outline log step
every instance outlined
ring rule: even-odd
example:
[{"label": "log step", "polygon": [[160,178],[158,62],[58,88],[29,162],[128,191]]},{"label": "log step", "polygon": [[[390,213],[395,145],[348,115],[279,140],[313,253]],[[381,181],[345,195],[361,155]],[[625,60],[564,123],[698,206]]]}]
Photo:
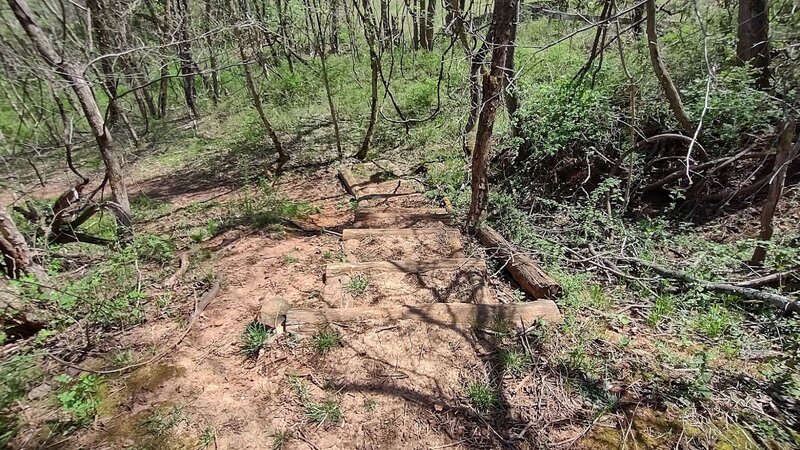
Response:
[{"label": "log step", "polygon": [[355,224],[357,228],[419,228],[442,227],[452,224],[452,217],[446,210],[439,208],[409,208],[395,207],[385,208],[376,207],[372,208],[358,208],[355,212]]},{"label": "log step", "polygon": [[326,266],[326,277],[349,273],[366,271],[385,272],[394,272],[410,274],[415,274],[428,272],[436,270],[477,270],[485,273],[486,269],[486,264],[482,259],[472,258],[453,258],[439,260],[417,261],[412,260],[404,261],[380,261],[357,263],[331,263]]},{"label": "log step", "polygon": [[491,301],[491,293],[487,285],[486,268],[484,261],[479,259],[454,258],[429,261],[380,261],[357,263],[335,263],[327,265],[323,300],[330,307],[349,308],[361,306],[396,306],[406,304],[426,304],[440,302],[456,302],[487,303]]},{"label": "log step", "polygon": [[527,303],[501,304],[437,303],[425,305],[414,305],[379,307],[362,307],[343,309],[334,308],[322,309],[308,309],[298,308],[290,309],[286,315],[285,330],[302,335],[309,335],[331,324],[364,324],[378,326],[402,320],[415,320],[434,324],[444,327],[484,327],[487,323],[500,319],[519,327],[528,326],[539,320],[558,323],[562,319],[558,309],[554,302],[549,300],[540,300]]},{"label": "log step", "polygon": [[424,187],[419,181],[399,178],[384,180],[379,178],[375,179],[371,177],[366,179],[361,179],[355,176],[350,169],[344,168],[339,170],[339,176],[348,192],[355,197],[357,201],[372,199],[388,198],[413,195],[424,192]]},{"label": "log step", "polygon": [[363,262],[387,260],[399,260],[417,257],[431,259],[464,258],[464,253],[459,230],[454,228],[410,228],[406,229],[345,229],[342,233],[343,246],[349,261]]}]

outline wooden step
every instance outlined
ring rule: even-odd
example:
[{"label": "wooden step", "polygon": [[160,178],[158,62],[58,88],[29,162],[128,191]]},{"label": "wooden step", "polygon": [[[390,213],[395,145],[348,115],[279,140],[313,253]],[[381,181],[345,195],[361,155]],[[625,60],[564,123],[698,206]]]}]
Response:
[{"label": "wooden step", "polygon": [[391,207],[387,208],[375,207],[359,208],[355,210],[355,224],[357,228],[419,228],[442,227],[452,224],[452,217],[446,210],[439,208],[413,208]]},{"label": "wooden step", "polygon": [[357,263],[331,263],[326,266],[326,277],[356,272],[370,271],[383,272],[395,272],[411,274],[416,273],[423,273],[438,270],[478,270],[485,273],[486,267],[484,260],[475,258],[453,258],[448,259],[421,261],[412,260],[404,261],[400,260],[396,261],[380,261]]},{"label": "wooden step", "polygon": [[329,263],[326,270],[323,300],[330,307],[350,308],[360,306],[395,306],[409,304],[425,304],[442,302],[490,303],[492,292],[488,289],[485,262],[479,259],[454,258],[450,259],[423,261],[380,261],[357,263]]},{"label": "wooden step", "polygon": [[293,308],[287,312],[285,326],[287,331],[303,335],[309,335],[331,324],[351,324],[360,323],[378,326],[402,320],[415,320],[435,324],[444,327],[468,327],[483,328],[493,321],[502,320],[520,328],[529,326],[537,320],[559,323],[562,319],[559,310],[553,301],[547,299],[527,303],[501,304],[437,303],[425,305],[415,305],[372,307],[312,309]]},{"label": "wooden step", "polygon": [[345,229],[342,233],[343,246],[348,261],[357,262],[364,262],[386,260],[397,260],[415,258],[434,259],[463,258],[464,254],[460,231],[454,228],[418,228],[396,229]]},{"label": "wooden step", "polygon": [[350,169],[344,168],[339,170],[339,176],[348,192],[355,197],[357,201],[372,199],[376,199],[398,197],[413,195],[424,192],[424,186],[417,180],[399,178],[381,181],[374,181],[370,179],[360,179],[355,176]]}]

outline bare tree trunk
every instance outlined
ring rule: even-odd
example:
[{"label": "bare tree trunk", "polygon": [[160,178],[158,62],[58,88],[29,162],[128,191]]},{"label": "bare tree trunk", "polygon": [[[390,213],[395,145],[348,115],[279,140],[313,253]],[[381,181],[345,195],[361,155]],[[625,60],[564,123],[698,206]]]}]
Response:
[{"label": "bare tree trunk", "polygon": [[321,18],[321,5],[314,0],[313,4],[315,12],[316,26],[316,45],[320,58],[323,75],[323,82],[334,128],[335,137],[338,157],[343,158],[343,152],[341,144],[339,125],[335,107],[333,102],[329,79],[327,67],[327,58],[325,37],[326,31]]},{"label": "bare tree trunk", "polygon": [[218,104],[220,93],[219,70],[216,56],[214,39],[210,33],[213,24],[212,21],[213,11],[211,0],[205,0],[206,37],[205,38],[209,53],[209,57],[211,85],[211,91],[213,104],[216,108]]},{"label": "bare tree trunk", "polygon": [[520,16],[520,2],[518,1],[516,6],[516,10],[514,16],[514,26],[512,27],[511,42],[506,59],[506,65],[504,85],[504,98],[508,114],[512,124],[511,132],[513,136],[517,136],[519,128],[514,119],[519,103],[517,95],[513,85],[515,74],[515,59],[516,37],[517,28]]},{"label": "bare tree trunk", "polygon": [[489,74],[485,77],[483,87],[483,106],[480,113],[475,146],[472,156],[472,176],[471,180],[472,194],[470,207],[466,221],[468,229],[474,231],[485,213],[488,202],[488,169],[491,153],[491,140],[496,113],[504,85],[505,71],[509,48],[515,33],[516,22],[517,0],[495,0],[492,18],[493,37],[492,42],[492,60]]},{"label": "bare tree trunk", "polygon": [[767,0],[739,0],[738,25],[737,57],[742,62],[751,62],[753,68],[757,70],[756,86],[760,89],[765,89],[769,87],[769,65],[770,61],[769,30],[769,8]]},{"label": "bare tree trunk", "polygon": [[426,47],[428,50],[432,50],[434,45],[434,31],[436,8],[436,0],[428,0],[427,8],[427,12],[425,25],[426,43]]},{"label": "bare tree trunk", "polygon": [[416,0],[418,3],[417,13],[418,17],[417,23],[418,29],[417,33],[419,37],[419,47],[426,49],[428,48],[427,31],[427,10],[425,0]]},{"label": "bare tree trunk", "polygon": [[282,41],[282,45],[289,69],[292,73],[294,71],[291,52],[289,51],[288,47],[290,43],[287,30],[287,24],[286,17],[283,6],[283,0],[275,0],[276,7],[278,18],[279,30]]},{"label": "bare tree trunk", "polygon": [[481,109],[481,95],[484,61],[489,51],[489,44],[493,39],[493,29],[490,27],[484,40],[477,52],[471,58],[471,63],[469,79],[470,95],[470,110],[465,127],[464,142],[464,150],[466,157],[471,155],[474,144],[470,142],[470,136],[477,122]]},{"label": "bare tree trunk", "polygon": [[[365,38],[369,47],[371,74],[371,84],[370,115],[366,133],[356,157],[363,161],[367,156],[369,149],[371,138],[374,132],[374,127],[377,119],[378,89],[378,83],[380,67],[380,59],[378,54],[376,41],[377,35],[376,28],[377,28],[371,8],[369,0],[363,0],[363,11],[359,10],[364,28]],[[358,5],[354,3],[357,9]]]},{"label": "bare tree trunk", "polygon": [[[234,23],[234,34],[239,50],[246,83],[251,100],[256,111],[279,156],[274,168],[276,172],[280,172],[282,167],[291,159],[284,149],[277,134],[267,116],[264,108],[260,93],[256,87],[249,64],[252,58],[246,53],[244,39],[241,35],[240,29]],[[249,19],[249,13],[246,9],[246,5],[243,5],[242,15],[245,19]],[[231,0],[228,0],[229,9],[232,13],[234,10]]]},{"label": "bare tree trunk", "polygon": [[0,252],[3,258],[0,262],[4,267],[5,272],[8,277],[14,279],[19,277],[23,274],[31,274],[40,279],[46,278],[46,274],[42,267],[35,261],[33,255],[24,238],[17,228],[11,216],[2,203],[0,206]]},{"label": "bare tree trunk", "polygon": [[[778,139],[777,149],[775,163],[773,173],[775,173],[770,184],[769,192],[762,211],[761,218],[761,228],[759,236],[759,241],[766,241],[770,240],[774,232],[773,225],[773,217],[779,201],[782,196],[788,165],[798,153],[800,149],[800,139],[792,146],[792,140],[795,134],[796,123],[793,118],[787,121]],[[758,265],[763,264],[766,256],[767,248],[762,244],[758,244],[750,262],[754,265]]]},{"label": "bare tree trunk", "polygon": [[160,118],[166,118],[167,106],[169,90],[169,70],[168,61],[163,60],[160,70],[159,93],[158,111]]},{"label": "bare tree trunk", "polygon": [[331,18],[330,41],[330,53],[335,54],[339,53],[339,0],[331,0]]},{"label": "bare tree trunk", "polygon": [[418,9],[417,4],[418,0],[406,0],[406,5],[411,16],[412,22],[412,46],[413,50],[418,50],[420,42],[419,35],[419,30]]},{"label": "bare tree trunk", "polygon": [[182,79],[185,100],[190,110],[192,117],[196,119],[200,117],[199,111],[196,103],[195,70],[195,64],[193,60],[191,49],[191,38],[189,32],[189,19],[190,21],[188,0],[177,0],[175,3],[176,13],[178,17],[179,29],[178,57],[180,62],[180,71]]},{"label": "bare tree trunk", "polygon": [[647,0],[646,5],[647,18],[646,19],[646,30],[648,41],[648,45],[652,66],[673,112],[679,124],[685,132],[689,132],[693,131],[694,127],[685,110],[679,93],[661,57],[658,45],[655,16],[656,12],[655,5],[655,0]]},{"label": "bare tree trunk", "polygon": [[122,172],[122,158],[120,153],[116,150],[112,136],[105,123],[90,86],[83,74],[76,65],[57,54],[43,30],[36,24],[25,0],[8,0],[8,4],[22,27],[46,63],[55,69],[58,74],[69,83],[76,95],[98,145],[103,160],[106,168],[106,175],[109,181],[114,199],[126,214],[130,214],[130,206],[127,191]]}]

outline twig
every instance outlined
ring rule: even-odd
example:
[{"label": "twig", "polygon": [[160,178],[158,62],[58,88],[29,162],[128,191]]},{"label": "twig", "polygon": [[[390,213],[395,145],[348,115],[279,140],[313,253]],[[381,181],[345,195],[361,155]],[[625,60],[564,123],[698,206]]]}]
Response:
[{"label": "twig", "polygon": [[185,251],[180,256],[179,268],[164,284],[165,287],[173,287],[177,282],[187,271],[189,267],[189,258],[191,251]]},{"label": "twig", "polygon": [[622,258],[622,260],[650,269],[662,276],[696,285],[704,289],[720,293],[738,296],[743,298],[762,301],[770,304],[787,312],[800,312],[800,301],[781,295],[748,287],[728,283],[718,282],[712,282],[698,279],[686,273],[673,270],[648,261],[641,260],[636,258]]}]

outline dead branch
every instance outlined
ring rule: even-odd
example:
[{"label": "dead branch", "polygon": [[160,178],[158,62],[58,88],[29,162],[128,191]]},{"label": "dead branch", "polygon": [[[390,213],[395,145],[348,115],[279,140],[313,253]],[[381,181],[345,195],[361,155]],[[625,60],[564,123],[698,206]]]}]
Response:
[{"label": "dead branch", "polygon": [[731,283],[719,282],[712,282],[698,279],[686,273],[664,267],[655,263],[635,258],[625,257],[620,260],[632,263],[638,266],[648,268],[663,277],[688,283],[713,292],[737,296],[750,300],[756,300],[768,303],[786,312],[800,312],[800,301],[782,295]]}]

